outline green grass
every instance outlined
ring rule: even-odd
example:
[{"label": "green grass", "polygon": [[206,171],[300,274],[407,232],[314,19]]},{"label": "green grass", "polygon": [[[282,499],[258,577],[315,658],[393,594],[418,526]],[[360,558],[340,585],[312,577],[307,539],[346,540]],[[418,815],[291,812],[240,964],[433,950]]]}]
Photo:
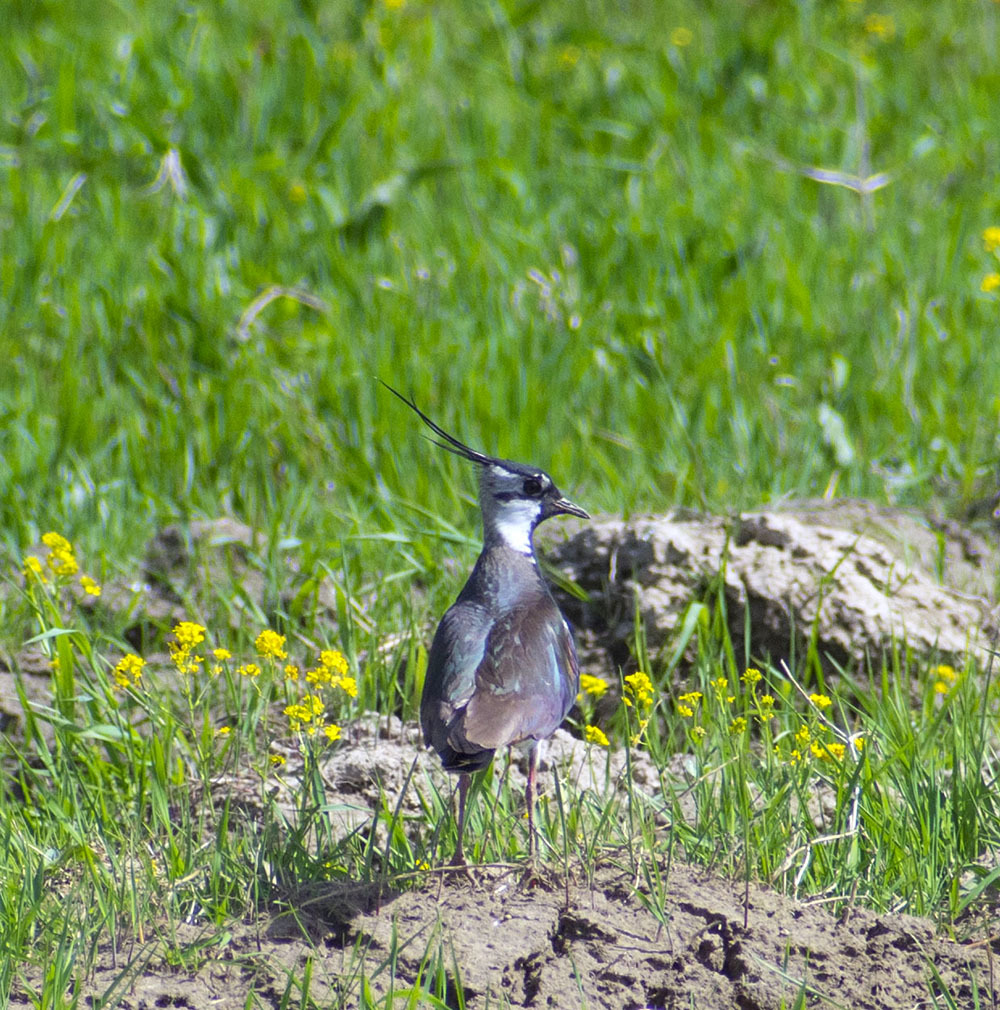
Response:
[{"label": "green grass", "polygon": [[[979,287],[1000,265],[981,233],[1000,222],[998,4],[728,3],[497,4],[39,4],[13,0],[0,47],[0,493],[1,655],[13,657],[29,637],[61,660],[48,710],[25,704],[25,736],[5,742],[12,777],[0,804],[0,995],[17,986],[23,959],[50,966],[38,1006],[57,1006],[100,942],[116,943],[150,920],[166,932],[196,905],[213,925],[261,910],[285,878],[406,871],[454,844],[446,797],[420,782],[425,820],[399,825],[389,796],[379,816],[388,849],[325,834],[320,780],[305,775],[294,822],[285,823],[263,786],[288,684],[267,669],[254,696],[235,670],[264,626],[279,627],[303,666],[329,645],[343,649],[359,682],[357,701],[331,695],[332,717],[368,710],[414,715],[429,621],[446,607],[477,550],[471,473],[423,441],[414,418],[375,381],[388,380],[472,446],[541,465],[589,511],[619,514],[684,505],[723,511],[827,491],[957,511],[994,488],[1000,415],[999,298]],[[816,716],[777,667],[762,667],[780,713],[765,729],[739,676],[748,663],[709,596],[683,625],[700,649],[685,686],[703,692],[700,744],[670,694],[673,670],[646,665],[662,694],[645,746],[661,768],[676,750],[693,754],[695,817],[666,791],[662,806],[571,790],[539,813],[551,861],[621,859],[642,872],[651,906],[662,900],[660,814],[676,820],[671,844],[686,856],[799,893],[856,894],[868,904],[955,919],[992,884],[988,854],[997,850],[995,689],[971,666],[940,696],[931,669],[890,654],[840,678],[830,721],[870,742],[854,761],[789,763],[794,733]],[[21,559],[47,529],[70,537],[86,570],[102,583],[136,579],[148,539],[169,521],[233,515],[266,535],[248,554],[265,592],[249,601],[234,570],[203,572],[183,602],[237,658],[226,675],[179,692],[170,665],[149,669],[150,690],[124,705],[109,681],[130,617],[20,590]],[[240,764],[260,771],[262,821],[253,824],[178,802],[194,784]],[[468,828],[482,859],[520,859],[527,841],[508,787],[476,804]],[[889,180],[869,195],[805,177],[808,166]],[[829,821],[819,827],[807,813],[819,776],[834,799]],[[163,649],[171,621],[144,629],[143,654]],[[631,732],[620,712],[609,728],[619,745]],[[893,29],[880,38],[871,14],[891,15]],[[438,995],[448,967],[428,956]],[[315,598],[322,579],[334,592],[330,610]],[[674,27],[690,29],[690,45],[669,41]],[[712,694],[722,676],[734,703]]]}]

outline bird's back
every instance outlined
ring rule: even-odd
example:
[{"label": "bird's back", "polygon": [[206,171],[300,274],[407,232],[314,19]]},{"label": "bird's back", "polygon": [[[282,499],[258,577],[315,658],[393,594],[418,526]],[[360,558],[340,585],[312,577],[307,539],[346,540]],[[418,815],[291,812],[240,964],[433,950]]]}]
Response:
[{"label": "bird's back", "polygon": [[542,739],[552,734],[569,712],[578,689],[578,666],[572,635],[532,557],[498,544],[483,551],[462,593],[443,617],[432,644],[421,704],[421,721],[426,743],[438,752],[446,769],[454,771],[473,771],[486,766],[497,748],[529,739]]}]

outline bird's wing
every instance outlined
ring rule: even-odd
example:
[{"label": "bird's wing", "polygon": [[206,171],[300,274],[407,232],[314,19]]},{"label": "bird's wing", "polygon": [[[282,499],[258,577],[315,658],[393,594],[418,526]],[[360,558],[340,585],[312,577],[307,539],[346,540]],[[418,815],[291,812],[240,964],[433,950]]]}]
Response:
[{"label": "bird's wing", "polygon": [[[464,711],[476,688],[476,673],[484,657],[492,623],[491,614],[482,606],[466,601],[459,601],[446,612],[437,629],[430,651],[421,702],[421,723],[426,744],[439,752],[450,746],[458,750],[466,750],[451,743],[451,731],[456,715]],[[471,750],[483,749],[472,746]]]},{"label": "bird's wing", "polygon": [[479,747],[493,749],[532,738],[541,739],[552,734],[562,722],[572,705],[578,690],[579,669],[572,635],[553,600],[539,600],[536,606],[513,611],[498,618],[492,626],[482,660],[475,673],[475,688],[467,703],[461,723],[462,738]]}]

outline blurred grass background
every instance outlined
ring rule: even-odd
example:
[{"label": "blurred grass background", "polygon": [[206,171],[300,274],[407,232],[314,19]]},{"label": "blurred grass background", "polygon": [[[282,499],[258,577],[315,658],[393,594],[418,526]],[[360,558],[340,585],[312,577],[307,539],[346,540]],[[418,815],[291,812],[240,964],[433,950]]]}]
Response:
[{"label": "blurred grass background", "polygon": [[[993,488],[1000,409],[999,297],[980,288],[999,264],[981,234],[1000,221],[998,2],[604,3],[487,2],[41,3],[9,0],[0,52],[0,536],[16,554],[52,527],[110,568],[125,564],[168,519],[229,514],[333,552],[349,540],[358,566],[372,574],[392,566],[383,534],[418,527],[426,514],[473,534],[472,475],[418,439],[417,422],[374,381],[377,376],[412,394],[434,418],[477,448],[542,465],[590,511],[658,510],[680,504],[723,510],[825,491],[921,505],[939,497],[956,507]],[[825,182],[806,176],[815,167],[842,175]]]}]

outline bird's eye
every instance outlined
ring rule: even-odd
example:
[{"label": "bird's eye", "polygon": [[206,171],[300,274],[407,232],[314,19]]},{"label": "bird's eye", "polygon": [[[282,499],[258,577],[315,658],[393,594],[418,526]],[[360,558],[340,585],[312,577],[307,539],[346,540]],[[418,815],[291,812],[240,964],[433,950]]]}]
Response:
[{"label": "bird's eye", "polygon": [[527,477],[523,483],[523,493],[527,496],[534,497],[540,495],[543,489],[542,481],[536,477]]}]

